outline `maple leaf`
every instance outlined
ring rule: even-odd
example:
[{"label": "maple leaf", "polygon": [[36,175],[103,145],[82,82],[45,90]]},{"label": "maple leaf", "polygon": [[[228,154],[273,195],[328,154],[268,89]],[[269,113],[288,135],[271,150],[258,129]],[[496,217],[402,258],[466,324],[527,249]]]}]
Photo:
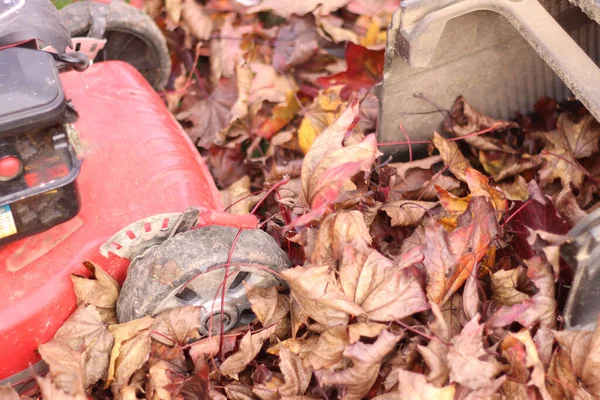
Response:
[{"label": "maple leaf", "polygon": [[453,400],[455,395],[455,385],[450,385],[441,387],[437,387],[429,383],[424,375],[400,369],[396,369],[393,373],[398,375],[398,386],[396,391],[388,393],[375,397],[374,400],[391,400],[395,399],[418,400],[427,400],[431,399],[444,400]]},{"label": "maple leaf", "polygon": [[273,66],[278,70],[285,71],[294,66],[301,64],[310,60],[319,48],[317,40],[318,38],[314,23],[312,18],[307,18],[291,17],[280,29],[276,38],[273,59]]},{"label": "maple leaf", "polygon": [[505,195],[507,200],[516,201],[525,201],[529,198],[529,193],[528,189],[527,182],[521,175],[517,175],[512,182],[502,182],[497,185],[497,188]]},{"label": "maple leaf", "polygon": [[311,105],[308,107],[298,130],[298,145],[305,154],[309,151],[316,137],[320,134],[335,121],[346,108],[346,104],[341,100],[340,95],[341,87],[334,87],[319,91]]},{"label": "maple leaf", "polygon": [[117,395],[122,387],[127,386],[132,375],[142,367],[149,359],[151,347],[151,331],[147,329],[137,333],[136,335],[126,340],[121,343],[119,355],[116,359],[114,365],[114,381],[111,387],[113,394]]},{"label": "maple leaf", "polygon": [[79,307],[59,329],[56,333],[53,339],[67,344],[72,349],[78,352],[83,350],[84,356],[84,367],[85,375],[84,387],[88,387],[94,384],[101,379],[105,379],[108,371],[110,352],[113,346],[114,339],[103,322],[100,314],[94,305],[81,304]]},{"label": "maple leaf", "polygon": [[312,373],[312,368],[304,366],[302,360],[288,349],[284,347],[280,349],[280,362],[279,367],[283,374],[285,379],[285,384],[278,388],[278,392],[283,396],[290,396],[303,395],[307,389],[311,379]]},{"label": "maple leaf", "polygon": [[497,311],[487,322],[487,327],[499,327],[508,325],[516,321],[525,327],[529,327],[538,321],[546,327],[553,328],[556,322],[556,306],[554,280],[554,274],[552,268],[544,258],[537,256],[525,261],[528,269],[527,274],[539,292],[520,303],[509,306],[504,306]]},{"label": "maple leaf", "polygon": [[519,155],[496,151],[489,152],[479,151],[479,159],[485,171],[493,177],[496,182],[500,181],[508,177],[516,175],[528,170],[535,168],[542,164],[543,161],[541,157],[537,155],[533,156],[526,154],[521,154]]},{"label": "maple leaf", "polygon": [[382,79],[383,74],[384,52],[379,50],[370,50],[362,46],[349,42],[346,48],[346,52],[347,70],[327,77],[321,77],[316,80],[316,84],[323,88],[339,85],[345,85],[340,93],[342,99],[348,99],[351,93],[360,91],[362,89],[368,90]]},{"label": "maple leaf", "polygon": [[324,12],[328,13],[336,10],[346,5],[349,0],[288,0],[284,1],[274,0],[262,0],[260,4],[248,9],[249,14],[269,10],[278,15],[284,18],[288,18],[293,14],[300,16],[302,16],[312,11],[320,5],[323,5]]},{"label": "maple leaf", "polygon": [[182,348],[178,346],[173,347],[169,347],[159,344],[153,344],[151,355],[149,361],[149,371],[148,369],[149,380],[146,391],[149,398],[169,398],[177,396],[187,375],[185,356]]},{"label": "maple leaf", "polygon": [[418,351],[429,368],[429,373],[426,379],[437,386],[443,386],[446,382],[450,372],[447,360],[448,350],[448,345],[441,340],[448,341],[450,338],[450,331],[442,313],[439,307],[436,303],[430,303],[431,307],[431,311],[434,319],[429,325],[430,330],[435,334],[432,338],[427,346],[418,345],[417,349]]},{"label": "maple leaf", "polygon": [[518,128],[517,124],[513,122],[496,120],[483,114],[477,110],[465,100],[463,96],[458,96],[450,112],[444,122],[444,129],[452,133],[458,137],[464,137],[464,140],[472,147],[479,150],[490,151],[502,151],[510,153],[516,153],[515,150],[493,138],[485,137],[481,135],[469,136],[468,135],[487,129],[494,127],[498,129]]},{"label": "maple leaf", "polygon": [[295,83],[292,77],[284,75],[278,71],[272,66],[255,62],[249,64],[250,69],[254,75],[249,90],[249,96],[248,100],[249,104],[253,104],[260,103],[264,101],[268,101],[274,103],[282,103],[287,101],[288,97],[288,93],[296,91]]},{"label": "maple leaf", "polygon": [[302,168],[301,177],[302,184],[301,201],[311,208],[324,210],[337,199],[341,186],[334,186],[335,190],[331,191],[330,186],[337,182],[343,184],[359,171],[370,171],[372,164],[379,155],[375,135],[369,135],[360,142],[344,146],[343,142],[346,136],[358,121],[358,102],[356,101],[345,110],[336,121],[315,139],[308,153],[306,154]]},{"label": "maple leaf", "polygon": [[[181,16],[185,25],[192,35],[198,39],[203,40],[208,40],[210,37],[212,32],[213,26],[212,20],[202,5],[194,0],[183,0],[182,5],[180,10]],[[175,22],[180,22],[176,16]],[[167,0],[167,4],[172,3]]]},{"label": "maple leaf", "polygon": [[438,204],[434,202],[430,202],[406,200],[398,200],[386,204],[381,207],[381,210],[385,211],[391,219],[392,227],[401,226],[413,226],[419,224],[422,219],[429,210]]},{"label": "maple leaf", "polygon": [[313,12],[317,26],[318,33],[325,39],[335,43],[348,42],[359,44],[359,39],[357,34],[351,30],[343,27],[345,20],[335,15],[329,15],[321,13],[321,8],[319,8]]},{"label": "maple leaf", "polygon": [[471,165],[461,152],[456,143],[452,141],[449,141],[436,132],[435,131],[432,140],[434,145],[440,153],[440,155],[445,164],[458,180],[466,181],[466,169],[471,167]]},{"label": "maple leaf", "polygon": [[271,117],[262,123],[254,133],[259,136],[269,140],[289,123],[293,120],[300,108],[300,106],[295,98],[294,93],[290,91],[288,93],[286,102],[280,104],[274,107],[271,114]]},{"label": "maple leaf", "polygon": [[315,242],[314,250],[307,255],[312,263],[325,264],[337,260],[341,260],[346,248],[350,247],[356,251],[366,253],[369,251],[372,239],[362,213],[357,210],[353,210],[346,212],[340,212],[329,215],[323,219],[319,228]]},{"label": "maple leaf", "polygon": [[[362,263],[342,262],[340,269],[340,279],[346,295],[362,308],[370,320],[381,321],[394,321],[424,310],[430,308],[418,280],[414,276],[410,266],[422,260],[422,256],[413,258],[404,265],[394,263],[373,249]],[[346,254],[354,254],[354,249],[348,248]]]},{"label": "maple leaf", "polygon": [[72,275],[71,276],[78,304],[85,303],[96,306],[97,311],[101,314],[103,323],[112,323],[116,322],[116,314],[115,309],[120,289],[119,284],[105,271],[90,261],[86,261],[82,264],[91,274],[89,278]]},{"label": "maple leaf", "polygon": [[529,298],[529,296],[516,288],[520,287],[524,287],[528,279],[526,275],[526,268],[521,267],[511,270],[499,270],[491,275],[491,287],[493,299],[499,304],[509,306],[520,303]]},{"label": "maple leaf", "polygon": [[238,351],[225,359],[219,370],[224,374],[229,375],[235,375],[243,371],[246,367],[257,355],[261,349],[264,342],[266,340],[275,332],[277,326],[271,326],[273,327],[266,328],[254,334],[247,332],[240,342],[239,349]]},{"label": "maple leaf", "polygon": [[215,38],[210,41],[210,45],[211,55],[210,59],[211,67],[211,80],[218,83],[221,77],[230,78],[234,77],[237,63],[242,59],[245,52],[241,45],[245,43],[244,36],[252,32],[254,28],[250,25],[244,25],[234,26],[236,15],[232,13],[227,15],[224,20],[223,24],[219,30],[219,38]]},{"label": "maple leaf", "polygon": [[322,266],[316,265],[305,265],[307,266],[293,268],[282,271],[282,275],[286,280],[290,288],[293,297],[298,303],[304,312],[312,318],[327,327],[347,324],[350,315],[362,315],[364,312],[360,307],[349,300],[337,283],[334,275],[327,265]]},{"label": "maple leaf", "polygon": [[427,286],[427,295],[429,299],[438,304],[443,304],[459,289],[470,275],[474,273],[474,267],[485,256],[492,241],[498,233],[498,226],[496,220],[496,213],[491,204],[484,197],[473,197],[469,203],[467,210],[458,219],[458,227],[449,234],[441,224],[432,220],[426,225],[425,234],[428,239],[423,250],[424,258],[423,263],[429,277],[429,282]]},{"label": "maple leaf", "polygon": [[253,206],[257,203],[261,196],[251,194],[250,189],[250,176],[245,175],[226,189],[220,191],[221,197],[226,210],[233,215],[244,215],[249,214]]},{"label": "maple leaf", "polygon": [[440,173],[434,173],[433,166],[443,160],[440,156],[434,156],[423,159],[407,163],[392,163],[388,165],[396,170],[396,175],[391,177],[389,187],[390,187],[389,200],[399,200],[404,199],[417,200],[432,200],[437,199],[436,185],[446,190],[452,190],[456,189],[460,186],[460,182],[452,177],[444,175]]},{"label": "maple leaf", "polygon": [[600,330],[597,326],[594,332],[586,331],[566,331],[554,332],[555,337],[561,348],[568,355],[574,370],[576,376],[583,384],[586,390],[596,397],[600,395]]},{"label": "maple leaf", "polygon": [[50,370],[49,375],[52,386],[67,395],[78,400],[83,400],[87,398],[85,394],[85,388],[84,355],[81,353],[72,349],[68,343],[58,340],[51,340],[50,342],[40,345],[38,350],[42,358],[48,365]]},{"label": "maple leaf", "polygon": [[326,370],[318,371],[323,383],[327,385],[336,385],[344,388],[347,399],[361,399],[371,388],[375,382],[380,369],[382,359],[392,350],[401,337],[397,336],[387,330],[383,330],[380,334],[377,339],[373,344],[365,344],[360,342],[347,346],[343,353],[344,357],[352,360],[352,367],[338,371]]},{"label": "maple leaf", "polygon": [[585,115],[579,122],[572,121],[567,113],[559,114],[557,122],[557,130],[545,133],[546,140],[552,144],[556,148],[564,148],[568,149],[574,159],[588,157],[597,152],[600,136],[600,123],[590,114]]},{"label": "maple leaf", "polygon": [[562,217],[567,221],[570,226],[574,226],[582,219],[588,215],[588,213],[582,210],[579,205],[577,199],[574,195],[571,187],[564,187],[562,191],[558,193],[554,199],[557,209]]},{"label": "maple leaf", "polygon": [[553,354],[547,373],[548,377],[548,390],[554,399],[583,400],[588,400],[597,399],[597,396],[594,396],[583,387],[581,382],[576,374],[575,369],[571,361],[570,352],[559,347]]},{"label": "maple leaf", "polygon": [[252,306],[252,309],[263,326],[269,326],[275,324],[285,317],[290,311],[290,305],[288,297],[278,293],[277,287],[271,286],[266,288],[256,287],[247,287],[246,289],[247,297]]},{"label": "maple leaf", "polygon": [[475,390],[488,386],[493,378],[500,372],[500,365],[496,360],[494,356],[485,351],[482,338],[484,325],[478,323],[479,315],[468,322],[459,335],[452,338],[448,356],[448,363],[450,367],[450,381],[458,383],[468,388]]},{"label": "maple leaf", "polygon": [[200,326],[201,316],[204,311],[202,307],[190,305],[176,308],[165,311],[156,316],[151,327],[153,339],[170,346],[177,345],[185,345],[188,341],[198,339],[200,336],[198,330]]}]

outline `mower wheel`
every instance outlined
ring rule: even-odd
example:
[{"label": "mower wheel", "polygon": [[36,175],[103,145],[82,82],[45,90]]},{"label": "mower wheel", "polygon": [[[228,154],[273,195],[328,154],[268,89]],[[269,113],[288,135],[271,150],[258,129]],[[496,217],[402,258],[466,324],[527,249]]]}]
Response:
[{"label": "mower wheel", "polygon": [[[260,230],[243,230],[238,238],[239,229],[219,226],[209,226],[178,234],[159,245],[155,245],[133,260],[130,266],[117,303],[117,316],[120,323],[150,315],[154,316],[163,311],[187,305],[202,306],[202,313],[199,331],[204,335],[220,331],[222,325],[225,332],[236,326],[249,323],[254,319],[246,292],[246,287],[269,287],[281,284],[278,272],[289,267],[289,262],[285,254],[271,236]],[[226,265],[230,256],[230,264]]]},{"label": "mower wheel", "polygon": [[162,89],[167,83],[171,70],[171,61],[165,38],[159,28],[148,15],[123,1],[116,1],[106,4],[95,1],[78,1],[68,5],[60,10],[61,18],[68,29],[72,38],[87,36],[92,23],[92,8],[96,9],[94,14],[104,14],[106,21],[103,38],[107,40],[104,49],[99,52],[94,61],[117,60],[127,62],[135,67],[155,89]]}]

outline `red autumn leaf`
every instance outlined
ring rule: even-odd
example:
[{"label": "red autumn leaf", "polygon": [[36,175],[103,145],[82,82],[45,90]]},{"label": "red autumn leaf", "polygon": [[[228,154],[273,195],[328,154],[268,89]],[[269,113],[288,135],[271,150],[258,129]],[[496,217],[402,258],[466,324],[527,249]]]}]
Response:
[{"label": "red autumn leaf", "polygon": [[372,50],[350,42],[347,46],[346,51],[347,70],[331,76],[318,78],[316,82],[319,86],[326,88],[337,85],[345,85],[340,94],[342,98],[347,99],[351,92],[363,89],[368,90],[382,79],[384,59],[384,52]]}]

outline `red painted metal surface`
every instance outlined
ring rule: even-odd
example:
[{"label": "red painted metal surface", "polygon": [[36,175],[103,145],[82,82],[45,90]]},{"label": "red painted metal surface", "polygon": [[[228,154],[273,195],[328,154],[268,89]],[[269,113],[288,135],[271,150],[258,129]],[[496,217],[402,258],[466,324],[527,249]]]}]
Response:
[{"label": "red painted metal surface", "polygon": [[83,261],[92,260],[121,282],[125,279],[128,262],[113,255],[107,259],[100,255],[98,249],[101,244],[122,228],[140,219],[159,213],[180,212],[192,205],[203,207],[202,218],[205,224],[256,226],[255,217],[241,218],[219,212],[222,208],[219,194],[206,166],[190,140],[168,111],[159,97],[136,70],[125,63],[111,61],[94,65],[86,72],[64,74],[62,78],[65,89],[80,114],[76,127],[83,143],[83,164],[78,183],[82,206],[80,213],[75,218],[48,231],[0,248],[0,352],[0,380],[22,371],[39,360],[35,350],[39,344],[48,341],[76,306],[70,275],[74,273],[84,274]]}]

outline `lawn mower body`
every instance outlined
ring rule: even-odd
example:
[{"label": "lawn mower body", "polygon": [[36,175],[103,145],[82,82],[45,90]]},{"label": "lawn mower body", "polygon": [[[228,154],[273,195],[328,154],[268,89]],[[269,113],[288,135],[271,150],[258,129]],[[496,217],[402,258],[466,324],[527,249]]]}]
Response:
[{"label": "lawn mower body", "polygon": [[[232,221],[230,216],[219,212],[222,208],[220,197],[208,170],[196,149],[146,80],[130,65],[116,61],[97,63],[84,73],[72,72],[62,75],[63,87],[80,115],[75,127],[80,137],[82,166],[77,182],[80,189],[81,210],[75,217],[45,232],[0,247],[0,291],[4,297],[0,310],[0,347],[3,353],[0,365],[0,381],[15,375],[39,361],[36,351],[39,344],[48,341],[77,306],[70,274],[90,274],[81,263],[87,260],[95,262],[120,282],[125,279],[129,260],[110,253],[105,257],[98,251],[102,244],[124,227],[150,215],[181,212],[190,205],[196,205],[202,210],[204,224],[244,225],[243,218]],[[9,381],[16,384],[20,379],[14,378]]]},{"label": "lawn mower body", "polygon": [[[561,101],[574,96],[584,104],[596,119],[600,120],[600,22],[600,4],[594,0],[404,0],[394,16],[388,32],[383,82],[377,87],[380,104],[378,139],[380,143],[404,141],[407,134],[412,141],[430,140],[433,131],[440,132],[446,115],[442,109],[450,105],[461,94],[481,112],[494,118],[511,120],[519,113],[528,114],[539,97],[546,96]],[[600,310],[600,262],[598,246],[600,211],[595,211],[572,229],[573,243],[563,249],[563,256],[573,269],[575,277],[564,312],[566,326],[570,329],[594,329]],[[408,145],[384,146],[386,156],[402,160],[408,158]],[[412,145],[413,155],[426,155],[426,145]]]}]

